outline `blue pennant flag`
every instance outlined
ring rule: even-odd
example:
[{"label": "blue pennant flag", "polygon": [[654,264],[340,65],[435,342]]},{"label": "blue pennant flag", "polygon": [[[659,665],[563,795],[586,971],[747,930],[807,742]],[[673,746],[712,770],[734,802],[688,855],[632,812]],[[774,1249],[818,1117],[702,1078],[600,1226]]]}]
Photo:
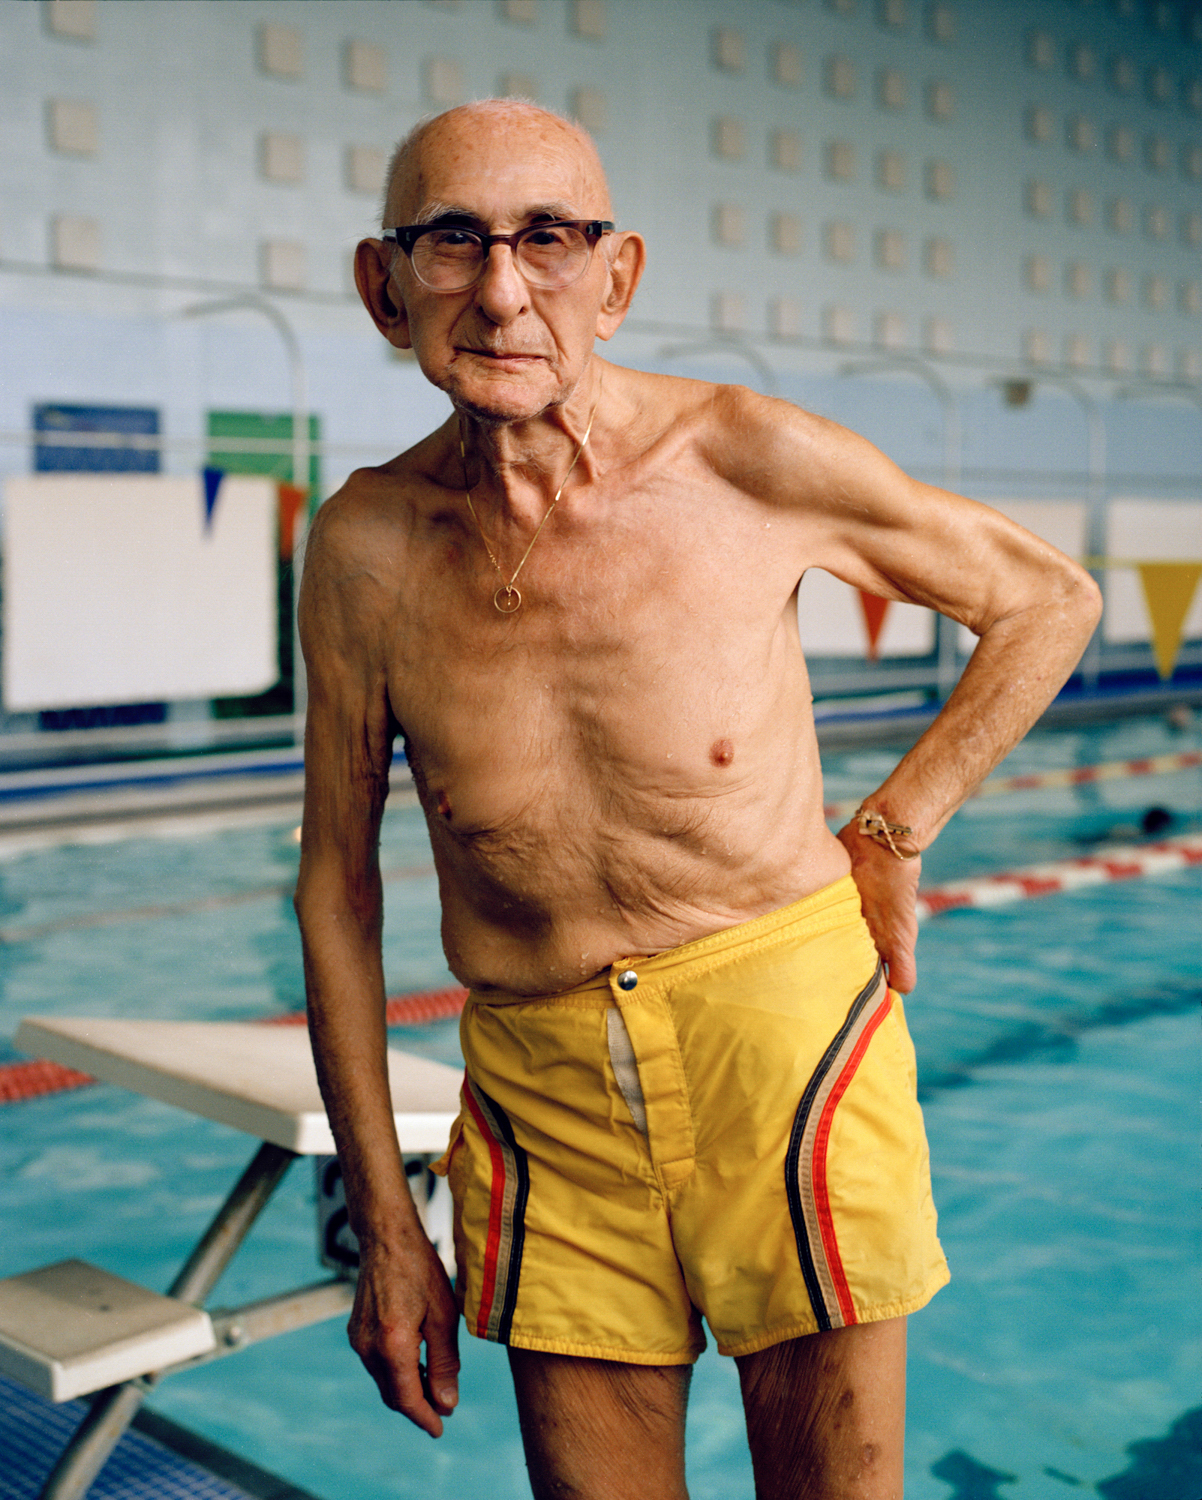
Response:
[{"label": "blue pennant flag", "polygon": [[210,533],[212,528],[212,518],[217,503],[219,489],[222,481],[225,476],[224,471],[218,468],[207,466],[203,469],[205,517],[204,522],[206,534]]}]

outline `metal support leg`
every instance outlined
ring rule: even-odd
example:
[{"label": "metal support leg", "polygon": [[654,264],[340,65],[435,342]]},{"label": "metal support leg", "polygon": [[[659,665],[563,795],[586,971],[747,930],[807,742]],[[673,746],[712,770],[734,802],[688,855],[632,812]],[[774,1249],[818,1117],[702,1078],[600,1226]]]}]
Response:
[{"label": "metal support leg", "polygon": [[[298,1154],[270,1143],[263,1143],[170,1287],[167,1295],[201,1306]],[[40,1492],[39,1500],[82,1500],[159,1377],[152,1373],[98,1393],[86,1418],[82,1422]]]},{"label": "metal support leg", "polygon": [[258,1217],[269,1201],[298,1153],[267,1142],[260,1147],[198,1244],[170,1286],[166,1295],[201,1306]]}]

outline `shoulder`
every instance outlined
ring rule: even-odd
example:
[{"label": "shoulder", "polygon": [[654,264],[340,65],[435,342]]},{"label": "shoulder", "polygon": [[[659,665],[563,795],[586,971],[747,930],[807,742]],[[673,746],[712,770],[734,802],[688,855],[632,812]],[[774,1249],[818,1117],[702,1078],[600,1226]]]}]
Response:
[{"label": "shoulder", "polygon": [[740,386],[722,386],[715,400],[706,454],[721,477],[756,497],[771,500],[786,498],[818,500],[846,483],[857,472],[886,460],[871,444],[843,426],[781,398],[768,397]]},{"label": "shoulder", "polygon": [[435,477],[445,455],[446,439],[441,429],[386,464],[354,470],[339,489],[322,504],[312,524],[306,548],[306,575],[311,568],[332,576],[363,572],[384,574],[399,566],[416,522],[439,488]]},{"label": "shoulder", "polygon": [[302,637],[316,647],[341,641],[347,650],[358,651],[383,638],[396,611],[421,518],[437,501],[438,486],[434,477],[439,456],[439,432],[384,465],[356,470],[318,510],[306,541],[299,607]]},{"label": "shoulder", "polygon": [[636,433],[655,443],[666,439],[672,447],[688,447],[720,469],[762,448],[764,441],[778,437],[786,427],[804,427],[808,414],[786,402],[762,396],[744,387],[627,368],[615,370],[621,384],[607,371],[607,387],[612,380],[624,411],[620,414],[624,429],[637,442]]},{"label": "shoulder", "polygon": [[673,440],[672,447],[690,449],[698,461],[719,479],[756,498],[772,503],[807,500],[818,502],[859,479],[879,478],[881,465],[900,478],[900,472],[870,443],[839,424],[780,398],[765,396],[745,387],[658,375],[642,375],[639,394]]}]

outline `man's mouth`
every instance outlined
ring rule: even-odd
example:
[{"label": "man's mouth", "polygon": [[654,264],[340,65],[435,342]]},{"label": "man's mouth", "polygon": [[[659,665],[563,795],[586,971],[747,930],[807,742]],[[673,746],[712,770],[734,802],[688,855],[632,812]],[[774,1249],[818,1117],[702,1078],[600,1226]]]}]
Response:
[{"label": "man's mouth", "polygon": [[463,347],[457,352],[500,362],[518,362],[539,360],[544,357],[533,352],[519,351],[506,351],[476,348],[472,347]]}]

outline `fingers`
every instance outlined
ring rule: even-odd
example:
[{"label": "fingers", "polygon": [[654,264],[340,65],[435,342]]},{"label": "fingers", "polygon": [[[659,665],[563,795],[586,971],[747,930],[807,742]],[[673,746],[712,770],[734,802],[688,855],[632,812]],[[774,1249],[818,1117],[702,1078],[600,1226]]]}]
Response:
[{"label": "fingers", "polygon": [[916,986],[917,978],[914,952],[917,933],[916,923],[906,920],[905,914],[884,906],[874,905],[870,914],[867,902],[861,904],[869,930],[878,952],[886,965],[890,987],[898,993],[907,994]]},{"label": "fingers", "polygon": [[917,982],[917,973],[912,944],[908,946],[893,944],[890,948],[886,963],[890,987],[896,992],[904,995],[912,992]]},{"label": "fingers", "polygon": [[839,837],[851,855],[852,873],[860,895],[862,912],[877,951],[887,966],[890,986],[898,993],[909,994],[917,983],[915,952],[918,932],[916,900],[920,860],[901,861],[889,850],[862,836],[854,824],[840,831]]},{"label": "fingers", "polygon": [[[356,1292],[356,1305],[348,1329],[349,1341],[378,1387],[383,1402],[435,1438],[443,1433],[443,1417],[450,1415],[458,1402],[457,1306],[444,1272],[438,1264],[436,1277],[399,1282],[391,1276],[366,1275],[362,1265]],[[422,1343],[426,1346],[428,1368],[421,1363]]]},{"label": "fingers", "polygon": [[375,1382],[385,1405],[403,1415],[434,1438],[442,1435],[443,1417],[451,1415],[458,1400],[457,1376],[459,1364],[455,1347],[454,1330],[440,1341],[440,1367],[434,1377],[420,1361],[420,1339],[380,1330],[374,1345],[365,1352],[357,1348],[365,1367]]},{"label": "fingers", "polygon": [[912,894],[905,889],[889,893],[888,899],[877,898],[873,904],[872,915],[867,921],[873,940],[887,967],[890,987],[900,994],[907,994],[914,989],[917,979],[915,953],[917,930]]},{"label": "fingers", "polygon": [[458,1319],[457,1314],[447,1322],[428,1323],[425,1330],[427,1355],[426,1388],[428,1402],[439,1415],[446,1416],[451,1414],[458,1402],[458,1374],[460,1366],[457,1347]]}]

